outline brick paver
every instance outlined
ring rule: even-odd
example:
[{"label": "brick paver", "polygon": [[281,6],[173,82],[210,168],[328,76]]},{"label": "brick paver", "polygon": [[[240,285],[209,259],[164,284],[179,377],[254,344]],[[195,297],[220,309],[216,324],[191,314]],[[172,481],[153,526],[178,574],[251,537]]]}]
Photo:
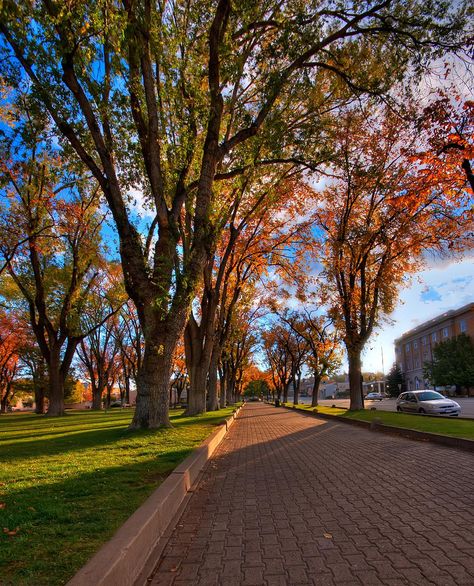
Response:
[{"label": "brick paver", "polygon": [[375,433],[344,424],[318,420],[290,411],[260,404],[247,404],[212,459],[167,545],[150,581],[152,585],[260,585],[277,586],[306,584],[329,585],[416,585],[433,584],[445,586],[460,584],[474,586],[474,458],[469,452]]}]

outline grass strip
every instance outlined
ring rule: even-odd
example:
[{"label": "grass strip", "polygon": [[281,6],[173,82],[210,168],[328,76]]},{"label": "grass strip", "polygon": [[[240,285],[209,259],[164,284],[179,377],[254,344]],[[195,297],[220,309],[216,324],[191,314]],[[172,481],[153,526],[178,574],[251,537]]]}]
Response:
[{"label": "grass strip", "polygon": [[233,407],[199,416],[185,417],[181,409],[171,413],[172,428],[131,432],[127,428],[132,416],[132,410],[113,409],[108,412],[70,412],[63,418],[48,418],[31,414],[9,414],[0,416],[0,585],[5,586],[53,586],[65,584],[74,574],[145,500],[180,462],[214,430],[215,426],[231,415]]},{"label": "grass strip", "polygon": [[[459,420],[453,417],[444,417],[430,416],[392,412],[377,410],[364,410],[350,411],[347,409],[336,407],[318,406],[317,411],[322,414],[343,416],[345,418],[365,421],[369,422],[376,418],[380,420],[384,425],[420,431],[461,438],[474,440],[474,420]],[[295,408],[306,411],[313,412],[314,408],[309,405],[297,405]],[[286,407],[293,407],[292,403],[287,403]]]}]

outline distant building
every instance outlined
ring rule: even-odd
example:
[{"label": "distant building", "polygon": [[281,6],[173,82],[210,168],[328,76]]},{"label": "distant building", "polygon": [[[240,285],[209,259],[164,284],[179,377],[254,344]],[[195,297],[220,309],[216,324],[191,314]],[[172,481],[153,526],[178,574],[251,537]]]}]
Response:
[{"label": "distant building", "polygon": [[449,311],[418,326],[395,340],[396,361],[403,372],[408,390],[413,390],[429,387],[428,382],[424,380],[423,367],[424,363],[432,360],[434,346],[440,342],[463,333],[470,336],[474,336],[474,302],[455,310]]},{"label": "distant building", "polygon": [[[318,399],[329,399],[336,398],[339,393],[344,393],[349,391],[349,385],[348,381],[342,382],[322,381],[319,386]],[[300,389],[302,397],[307,396],[312,398],[313,390],[314,378],[307,378],[301,381],[301,387]]]}]

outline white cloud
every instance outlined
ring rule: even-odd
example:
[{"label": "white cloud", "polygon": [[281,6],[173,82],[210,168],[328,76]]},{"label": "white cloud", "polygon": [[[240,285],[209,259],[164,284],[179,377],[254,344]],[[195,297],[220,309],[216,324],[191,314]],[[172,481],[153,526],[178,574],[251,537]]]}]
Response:
[{"label": "white cloud", "polygon": [[432,262],[429,267],[419,273],[413,278],[410,286],[401,292],[400,301],[396,309],[390,317],[391,323],[380,328],[368,343],[363,360],[363,368],[367,371],[382,370],[382,349],[384,358],[385,373],[389,370],[394,360],[394,340],[416,326],[449,310],[455,309],[474,301],[474,253],[469,256],[456,262],[446,263],[445,261],[440,263]]}]

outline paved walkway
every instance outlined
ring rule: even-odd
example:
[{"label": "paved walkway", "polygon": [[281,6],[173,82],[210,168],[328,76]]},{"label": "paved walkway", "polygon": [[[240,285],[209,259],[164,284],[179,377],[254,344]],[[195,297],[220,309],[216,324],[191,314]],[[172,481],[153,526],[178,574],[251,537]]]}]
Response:
[{"label": "paved walkway", "polygon": [[318,420],[286,410],[260,404],[247,404],[214,456],[159,561],[150,583],[155,586],[177,585],[266,585],[270,586],[306,584],[326,585],[381,584],[393,586],[403,584],[474,585],[474,456],[467,452],[367,431],[349,425]]}]

